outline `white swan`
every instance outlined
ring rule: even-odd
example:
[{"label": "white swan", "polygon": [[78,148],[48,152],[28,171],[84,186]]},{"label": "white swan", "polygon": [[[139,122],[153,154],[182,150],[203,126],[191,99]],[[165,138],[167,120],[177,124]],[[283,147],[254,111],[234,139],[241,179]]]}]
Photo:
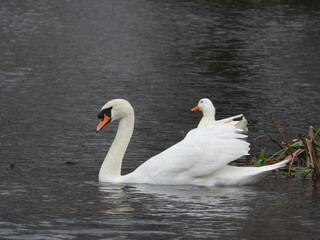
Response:
[{"label": "white swan", "polygon": [[100,121],[97,127],[97,131],[100,131],[106,124],[115,120],[119,120],[119,124],[117,133],[108,153],[105,158],[99,172],[99,181],[103,182],[122,183],[143,183],[167,185],[201,185],[205,186],[224,185],[234,185],[254,183],[266,174],[266,172],[276,169],[285,165],[286,161],[276,164],[264,167],[255,168],[229,167],[225,170],[226,165],[230,162],[244,155],[248,154],[249,144],[243,138],[247,137],[242,134],[237,134],[234,126],[226,124],[212,124],[206,127],[191,130],[184,139],[166,150],[148,160],[141,165],[133,172],[127,175],[121,176],[121,166],[123,158],[133,132],[134,124],[134,110],[128,101],[121,99],[116,99],[108,102],[104,105],[98,115]]},{"label": "white swan", "polygon": [[[240,133],[247,133],[248,131],[246,118],[241,114],[227,118],[215,121],[217,120],[215,118],[216,110],[214,106],[211,101],[207,98],[202,98],[204,99],[200,99],[197,106],[191,109],[191,111],[202,111],[203,115],[203,116],[198,125],[198,127],[203,127],[215,122],[226,123],[234,125],[237,129],[241,129]],[[235,121],[234,119],[238,118],[242,118],[240,121]]]}]

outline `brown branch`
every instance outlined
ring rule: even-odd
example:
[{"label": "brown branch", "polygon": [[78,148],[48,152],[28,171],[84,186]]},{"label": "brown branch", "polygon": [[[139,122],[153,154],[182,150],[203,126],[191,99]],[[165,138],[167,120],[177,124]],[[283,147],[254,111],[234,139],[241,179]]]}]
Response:
[{"label": "brown branch", "polygon": [[286,144],[289,149],[290,147],[290,146],[284,134],[279,125],[275,119],[276,118],[272,118],[272,122],[279,133],[283,139]]},{"label": "brown branch", "polygon": [[310,140],[305,138],[302,134],[299,134],[299,136],[302,141],[304,146],[305,146],[306,150],[310,157],[312,168],[313,168],[312,173],[312,178],[315,179],[319,179],[320,177],[320,170],[319,166],[318,161],[317,147],[314,141],[315,140]]},{"label": "brown branch", "polygon": [[291,176],[292,167],[294,162],[294,161],[298,155],[300,155],[304,150],[300,148],[298,149],[289,156],[288,156],[283,160],[290,160],[288,175],[290,178]]},{"label": "brown branch", "polygon": [[250,141],[253,145],[258,139],[265,138],[269,141],[273,142],[281,148],[279,149],[283,149],[283,146],[274,139],[271,137],[267,135],[262,135],[258,136],[250,140]]},{"label": "brown branch", "polygon": [[311,140],[309,146],[310,144],[310,150],[309,148],[310,154],[310,155],[313,167],[313,171],[312,175],[313,179],[319,179],[320,177],[320,170],[318,162],[317,148],[315,143],[314,140]]},{"label": "brown branch", "polygon": [[309,131],[309,135],[312,140],[314,140],[314,139],[315,135],[314,137],[315,131],[315,129],[311,126],[310,125]]},{"label": "brown branch", "polygon": [[288,150],[292,158],[293,158],[293,155],[290,144],[288,142],[284,134],[279,125],[275,119],[276,118],[272,118],[272,122],[283,139],[285,143],[288,148]]}]

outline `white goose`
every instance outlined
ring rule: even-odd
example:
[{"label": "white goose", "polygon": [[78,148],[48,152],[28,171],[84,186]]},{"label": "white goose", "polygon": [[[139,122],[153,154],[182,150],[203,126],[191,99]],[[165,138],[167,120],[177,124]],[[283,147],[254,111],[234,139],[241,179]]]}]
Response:
[{"label": "white goose", "polygon": [[133,132],[134,124],[134,111],[131,105],[128,101],[121,99],[116,99],[108,102],[104,105],[98,115],[100,121],[97,127],[97,131],[100,131],[106,124],[115,120],[119,120],[119,124],[117,133],[108,153],[105,158],[99,172],[99,182],[126,183],[143,183],[167,185],[200,185],[204,186],[225,185],[237,185],[254,183],[264,176],[266,172],[285,166],[287,161],[264,167],[231,167],[225,168],[228,163],[244,155],[248,154],[249,144],[244,139],[245,135],[236,133],[235,127],[227,124],[212,124],[206,127],[191,130],[184,139],[166,150],[148,160],[141,165],[133,172],[123,176],[121,174],[121,167],[123,158]]},{"label": "white goose", "polygon": [[[241,114],[227,118],[219,120],[215,119],[216,110],[214,106],[211,101],[207,98],[202,98],[204,99],[200,99],[197,106],[191,109],[191,111],[202,111],[203,115],[203,116],[198,125],[198,127],[201,127],[206,126],[215,122],[223,123],[227,123],[235,126],[236,128],[242,130],[239,132],[243,133],[247,133],[248,132],[247,125],[247,121],[245,117]],[[234,119],[238,118],[242,118],[240,121],[235,121]]]}]

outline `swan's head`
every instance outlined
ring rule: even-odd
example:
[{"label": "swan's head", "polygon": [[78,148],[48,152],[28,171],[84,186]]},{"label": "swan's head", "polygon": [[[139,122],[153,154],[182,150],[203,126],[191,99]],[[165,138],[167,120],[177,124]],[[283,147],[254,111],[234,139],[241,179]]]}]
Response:
[{"label": "swan's head", "polygon": [[121,99],[115,99],[106,103],[101,109],[97,116],[100,120],[100,121],[96,129],[97,133],[98,132],[105,126],[110,122],[114,121],[115,120],[119,120],[125,117],[134,113],[133,109],[131,105],[127,100]]},{"label": "swan's head", "polygon": [[207,112],[211,111],[209,112],[215,111],[215,108],[211,101],[207,98],[202,98],[204,99],[200,99],[197,106],[191,109],[191,111],[198,111]]}]

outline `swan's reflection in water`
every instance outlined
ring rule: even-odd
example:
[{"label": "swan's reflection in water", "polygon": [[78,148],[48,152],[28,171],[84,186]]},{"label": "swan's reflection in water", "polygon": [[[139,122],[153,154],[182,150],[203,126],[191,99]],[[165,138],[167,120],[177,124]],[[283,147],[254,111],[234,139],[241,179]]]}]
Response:
[{"label": "swan's reflection in water", "polygon": [[141,229],[152,229],[153,233],[164,234],[184,235],[189,234],[189,236],[197,237],[205,235],[212,236],[218,234],[226,233],[239,228],[239,223],[242,219],[247,218],[250,207],[248,201],[253,199],[256,194],[256,190],[254,186],[235,187],[218,187],[212,188],[192,186],[161,186],[142,184],[119,185],[111,184],[106,184],[99,187],[101,195],[101,211],[105,218],[121,221],[125,225],[127,230],[131,228],[131,225],[140,225]]},{"label": "swan's reflection in water", "polygon": [[131,207],[130,201],[129,201],[131,197],[130,190],[131,186],[117,185],[105,185],[99,187],[99,190],[102,195],[101,207],[100,210],[108,215],[119,215],[119,217],[123,214],[129,214],[134,211],[134,207]]}]

